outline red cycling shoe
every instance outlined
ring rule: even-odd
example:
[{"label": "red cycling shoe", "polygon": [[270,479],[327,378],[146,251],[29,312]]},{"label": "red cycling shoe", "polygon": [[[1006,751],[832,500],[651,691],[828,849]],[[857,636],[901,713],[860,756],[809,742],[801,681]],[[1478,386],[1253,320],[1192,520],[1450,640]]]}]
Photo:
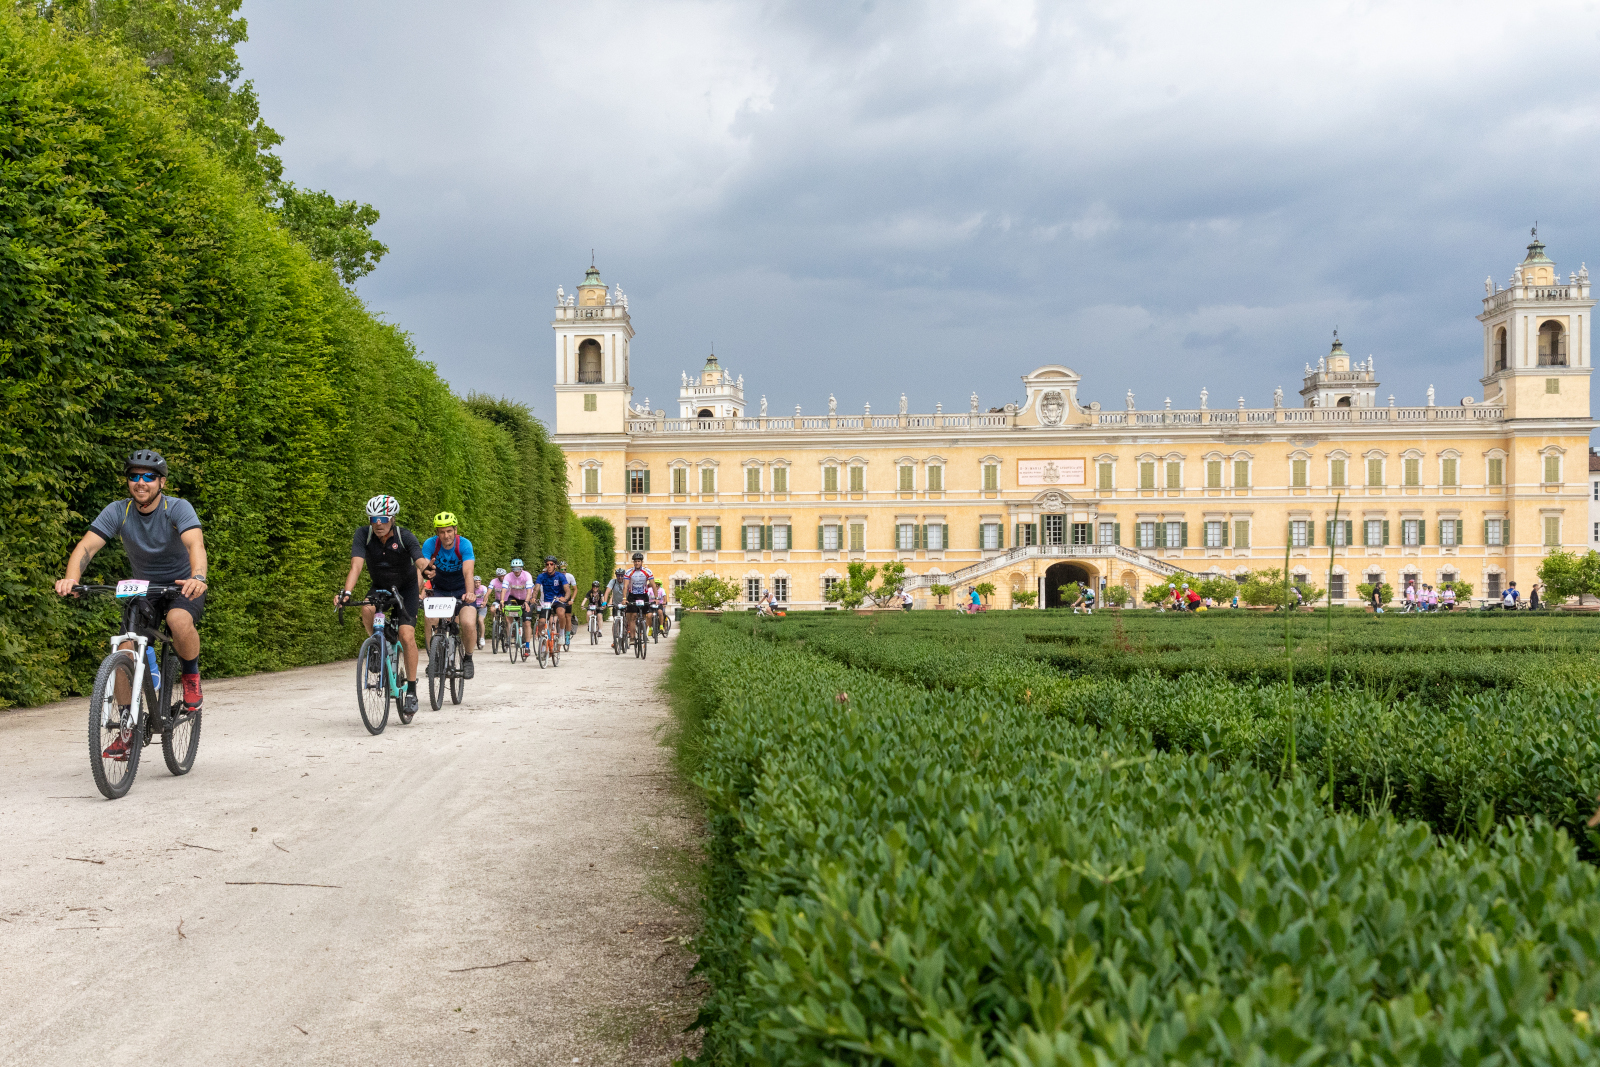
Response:
[{"label": "red cycling shoe", "polygon": [[196,674],[185,674],[181,675],[185,709],[192,712],[199,709],[202,703],[202,692],[200,676]]}]

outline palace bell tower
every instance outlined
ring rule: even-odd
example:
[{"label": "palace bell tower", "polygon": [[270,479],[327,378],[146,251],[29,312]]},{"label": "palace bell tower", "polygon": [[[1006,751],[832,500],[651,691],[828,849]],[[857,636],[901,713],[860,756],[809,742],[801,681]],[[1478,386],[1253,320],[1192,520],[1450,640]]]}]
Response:
[{"label": "palace bell tower", "polygon": [[1535,228],[1526,255],[1503,288],[1486,277],[1482,312],[1478,317],[1484,328],[1484,404],[1504,404],[1506,418],[1589,418],[1590,412],[1589,384],[1592,367],[1591,336],[1592,299],[1586,265],[1562,282],[1555,262],[1548,258]]},{"label": "palace bell tower", "polygon": [[556,346],[556,434],[625,434],[632,388],[629,383],[629,357],[632,331],[627,299],[619,286],[608,287],[593,264],[573,296],[558,287],[553,327]]}]

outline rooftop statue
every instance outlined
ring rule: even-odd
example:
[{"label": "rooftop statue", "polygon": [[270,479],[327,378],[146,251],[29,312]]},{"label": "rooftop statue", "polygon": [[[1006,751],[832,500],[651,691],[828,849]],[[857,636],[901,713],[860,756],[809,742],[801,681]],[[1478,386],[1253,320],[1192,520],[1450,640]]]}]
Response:
[{"label": "rooftop statue", "polygon": [[830,417],[836,415],[837,407],[837,402],[834,395],[830,394],[828,401],[828,413]]},{"label": "rooftop statue", "polygon": [[566,297],[565,295],[563,286],[558,286],[557,293],[557,306],[565,306]]}]

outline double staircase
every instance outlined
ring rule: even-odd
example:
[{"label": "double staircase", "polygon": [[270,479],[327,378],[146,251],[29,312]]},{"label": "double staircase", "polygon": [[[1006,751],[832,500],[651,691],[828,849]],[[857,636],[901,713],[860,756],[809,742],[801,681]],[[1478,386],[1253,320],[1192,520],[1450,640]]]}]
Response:
[{"label": "double staircase", "polygon": [[[1192,579],[1192,573],[1165,561],[1134,549],[1116,545],[1063,545],[1038,545],[1018,547],[947,574],[923,574],[908,577],[904,587],[909,590],[928,587],[933,584],[962,585],[1030,559],[1039,558],[1054,560],[1084,559],[1100,563],[1103,571],[1114,561],[1130,564],[1165,577],[1181,576]],[[1108,571],[1106,578],[1116,580]]]}]

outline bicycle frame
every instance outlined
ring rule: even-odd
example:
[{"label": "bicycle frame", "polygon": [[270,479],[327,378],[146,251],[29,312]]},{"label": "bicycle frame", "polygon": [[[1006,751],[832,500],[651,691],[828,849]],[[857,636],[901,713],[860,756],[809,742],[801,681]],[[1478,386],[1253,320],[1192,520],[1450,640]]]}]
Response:
[{"label": "bicycle frame", "polygon": [[[171,680],[170,671],[162,676],[160,694],[149,684],[147,650],[155,643],[158,660],[163,660],[172,640],[160,630],[160,604],[151,604],[148,594],[124,599],[122,606],[122,624],[127,630],[123,633],[111,636],[108,640],[109,652],[132,655],[135,659],[135,670],[129,704],[132,729],[136,730],[143,719],[143,706],[147,698],[153,702],[153,716],[158,720],[165,719],[162,696],[170,692]],[[157,615],[157,621],[142,631],[133,617],[147,611]],[[110,709],[103,707],[101,711],[101,727],[109,724]],[[121,645],[130,642],[136,647],[124,650]],[[163,601],[168,594],[157,594]]]}]

